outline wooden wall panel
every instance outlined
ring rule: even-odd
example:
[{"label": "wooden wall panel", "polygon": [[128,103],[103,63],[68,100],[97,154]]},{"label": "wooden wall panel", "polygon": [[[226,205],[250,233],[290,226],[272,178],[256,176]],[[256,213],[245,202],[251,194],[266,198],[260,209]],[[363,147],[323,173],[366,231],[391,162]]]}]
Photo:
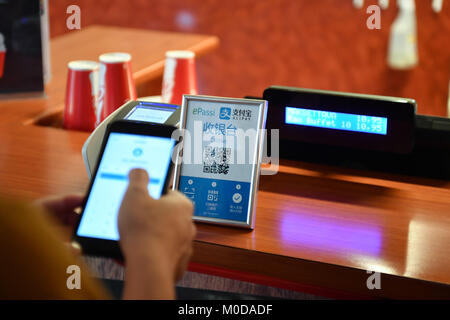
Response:
[{"label": "wooden wall panel", "polygon": [[[351,4],[351,0],[155,0],[50,0],[51,35],[55,36],[69,31],[66,27],[66,7],[71,4],[80,5],[82,15],[82,26],[101,24],[162,30],[214,34],[220,36],[221,44],[217,51],[198,60],[199,93],[228,96],[261,95],[264,88],[272,84],[409,97],[417,99],[419,113],[439,115],[446,115],[450,68],[450,2],[445,0],[443,11],[437,15],[431,9],[431,0],[416,0],[418,19],[420,65],[411,71],[394,71],[387,68],[386,59],[390,26],[397,13],[393,0],[389,9],[382,12],[381,30],[367,30],[366,25],[367,14],[364,9],[356,10]],[[366,6],[377,1],[366,0]]]}]

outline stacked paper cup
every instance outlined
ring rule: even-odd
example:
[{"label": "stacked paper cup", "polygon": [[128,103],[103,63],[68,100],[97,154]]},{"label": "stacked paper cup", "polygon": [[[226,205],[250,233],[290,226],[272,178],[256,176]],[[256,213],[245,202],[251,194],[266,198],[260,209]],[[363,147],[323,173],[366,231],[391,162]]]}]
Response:
[{"label": "stacked paper cup", "polygon": [[166,51],[165,68],[163,77],[162,94],[162,98],[163,102],[180,105],[182,102],[182,98],[183,94],[197,94],[197,83],[195,65],[195,53],[191,51],[178,51]]},{"label": "stacked paper cup", "polygon": [[131,56],[127,53],[115,53],[104,53],[99,57],[100,63],[92,61],[71,61],[68,66],[69,69],[67,82],[65,108],[63,119],[63,128],[75,130],[91,131],[110,114],[122,105],[129,100],[136,100],[136,88],[132,77],[131,62]]}]

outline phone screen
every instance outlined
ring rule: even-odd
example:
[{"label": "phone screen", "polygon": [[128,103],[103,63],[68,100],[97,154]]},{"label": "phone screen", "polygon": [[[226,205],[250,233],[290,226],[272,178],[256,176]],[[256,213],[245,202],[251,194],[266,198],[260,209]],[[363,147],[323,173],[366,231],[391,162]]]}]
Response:
[{"label": "phone screen", "polygon": [[122,199],[128,185],[128,174],[131,169],[136,168],[146,169],[150,177],[148,188],[150,195],[154,198],[159,198],[163,191],[165,181],[169,168],[175,142],[172,138],[115,132],[111,132],[107,142],[89,195],[84,210],[77,232],[77,236],[119,241],[119,235],[117,221],[118,213]]},{"label": "phone screen", "polygon": [[147,122],[160,123],[165,123],[170,116],[178,109],[172,105],[158,104],[152,103],[154,104],[143,105],[139,105],[134,108],[126,115],[125,119],[130,120],[143,121]]},{"label": "phone screen", "polygon": [[[190,100],[186,113],[186,129],[191,132],[199,132],[200,136],[193,136],[192,146],[195,142],[200,150],[196,162],[195,151],[190,154],[191,158],[181,166],[179,180],[179,190],[192,200],[195,205],[194,216],[198,217],[245,222],[249,219],[249,210],[253,196],[251,192],[257,158],[257,146],[258,140],[257,131],[252,129],[257,128],[260,121],[260,107],[244,102],[239,104],[233,103]],[[239,132],[249,133],[245,138],[239,137]],[[196,131],[195,123],[199,124],[200,131]],[[186,151],[183,162],[188,157]]]}]

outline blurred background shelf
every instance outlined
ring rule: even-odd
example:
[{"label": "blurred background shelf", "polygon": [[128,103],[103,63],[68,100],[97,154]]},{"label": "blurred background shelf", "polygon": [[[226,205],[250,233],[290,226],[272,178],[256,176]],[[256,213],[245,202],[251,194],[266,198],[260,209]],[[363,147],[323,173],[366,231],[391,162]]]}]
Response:
[{"label": "blurred background shelf", "polygon": [[399,10],[393,0],[388,9],[381,11],[381,30],[370,30],[365,26],[368,15],[365,10],[369,5],[378,4],[378,0],[366,0],[360,11],[354,8],[351,0],[298,0],[250,1],[232,0],[224,2],[219,0],[190,0],[146,1],[134,0],[124,1],[114,0],[84,1],[62,0],[50,2],[50,21],[52,37],[73,32],[66,29],[65,12],[68,5],[78,4],[82,12],[82,28],[95,24],[158,30],[217,35],[221,41],[221,48],[198,62],[198,85],[201,94],[235,97],[250,95],[260,96],[265,87],[275,84],[309,88],[415,98],[418,103],[418,113],[440,116],[447,116],[447,105],[450,63],[450,3],[444,1],[442,11],[437,15],[431,8],[431,1],[416,0],[418,39],[419,65],[411,71],[395,71],[386,66],[390,28]]}]

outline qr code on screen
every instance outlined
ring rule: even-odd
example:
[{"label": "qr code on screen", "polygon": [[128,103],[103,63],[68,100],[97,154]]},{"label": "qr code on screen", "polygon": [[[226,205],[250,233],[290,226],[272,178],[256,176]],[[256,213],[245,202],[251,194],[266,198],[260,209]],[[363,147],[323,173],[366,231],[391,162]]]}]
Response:
[{"label": "qr code on screen", "polygon": [[231,148],[217,147],[206,146],[203,150],[203,172],[206,173],[222,174],[227,175],[229,172],[229,164],[230,160]]}]

